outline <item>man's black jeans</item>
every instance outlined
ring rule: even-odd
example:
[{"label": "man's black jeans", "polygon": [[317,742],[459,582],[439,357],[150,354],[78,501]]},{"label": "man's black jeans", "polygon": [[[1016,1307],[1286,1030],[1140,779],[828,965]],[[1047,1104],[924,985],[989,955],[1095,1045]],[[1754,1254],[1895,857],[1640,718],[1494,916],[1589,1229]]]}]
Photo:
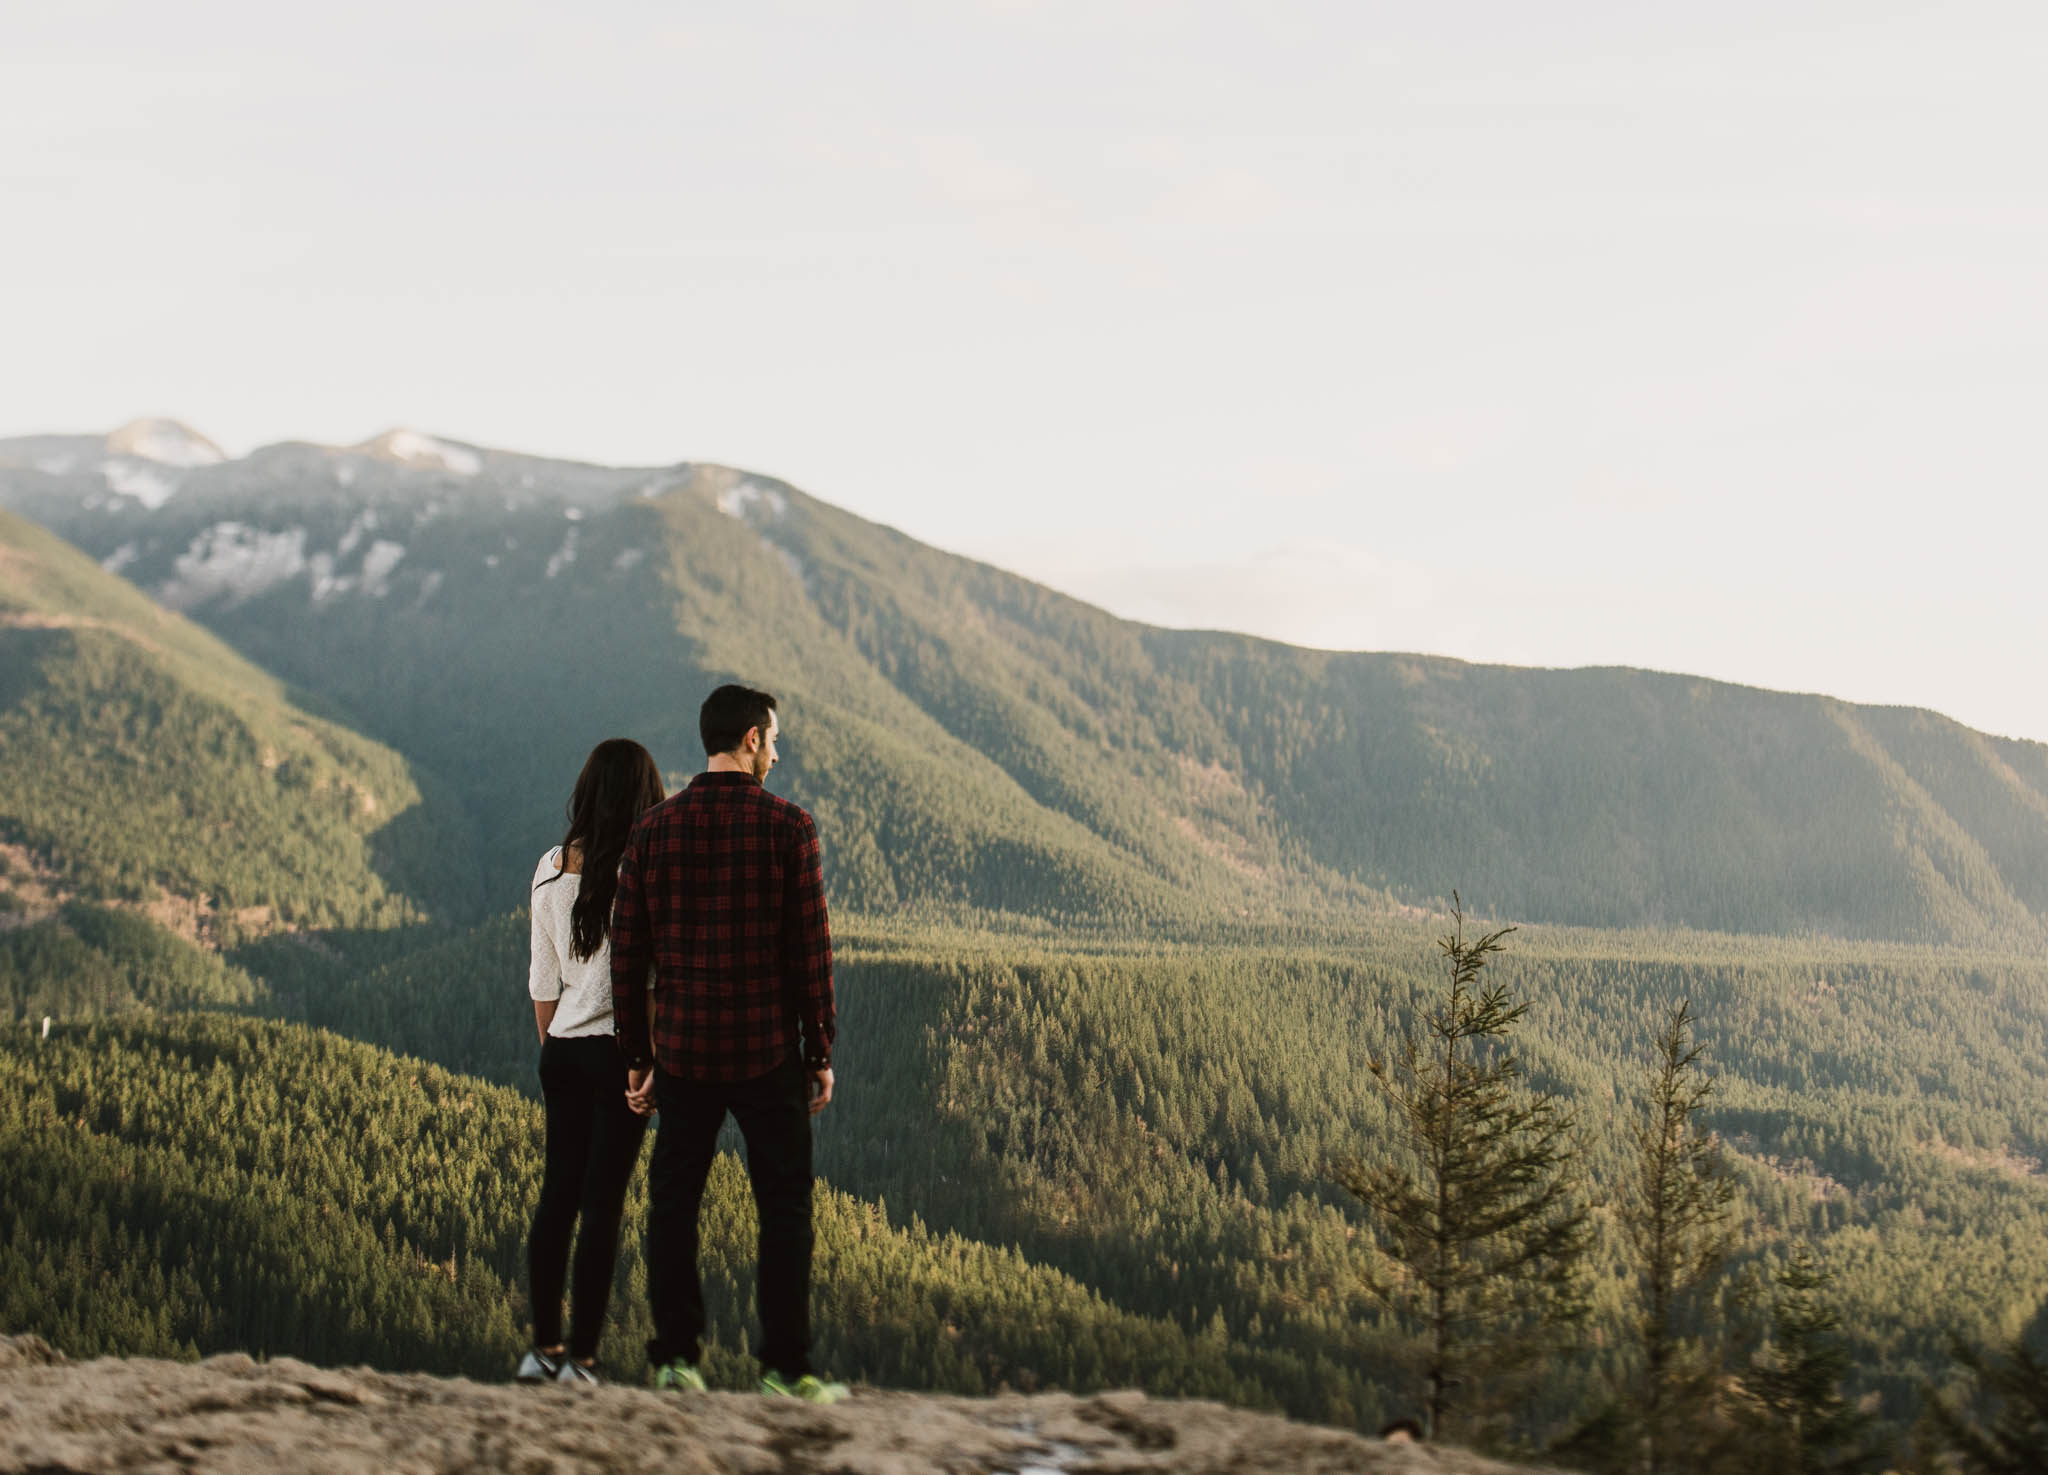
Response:
[{"label": "man's black jeans", "polygon": [[570,1355],[583,1361],[596,1357],[613,1280],[623,1202],[647,1125],[625,1102],[626,1074],[613,1035],[568,1037],[548,1037],[541,1046],[540,1073],[545,1107],[546,1147],[542,1186],[529,1239],[529,1273],[535,1346],[548,1347],[561,1343],[562,1297],[572,1234],[576,1229]]},{"label": "man's black jeans", "polygon": [[791,1380],[809,1371],[809,1289],[812,1252],[812,1144],[808,1076],[795,1056],[769,1073],[744,1082],[714,1083],[681,1079],[657,1068],[655,1097],[660,1119],[649,1173],[648,1282],[656,1333],[649,1345],[650,1360],[657,1366],[676,1357],[695,1364],[700,1355],[705,1316],[698,1265],[699,1211],[719,1132],[728,1110],[740,1126],[759,1219],[758,1298],[762,1330],[759,1352],[762,1364]]}]

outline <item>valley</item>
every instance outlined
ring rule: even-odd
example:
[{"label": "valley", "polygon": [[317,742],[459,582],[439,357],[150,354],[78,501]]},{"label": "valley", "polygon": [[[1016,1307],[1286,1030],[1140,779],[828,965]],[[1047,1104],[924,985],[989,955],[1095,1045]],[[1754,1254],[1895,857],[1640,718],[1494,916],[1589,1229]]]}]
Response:
[{"label": "valley", "polygon": [[[787,761],[772,783],[819,819],[838,939],[842,1095],[818,1126],[821,1349],[837,1370],[881,1385],[958,1392],[1139,1386],[1369,1430],[1412,1405],[1409,1349],[1365,1289],[1357,1210],[1331,1165],[1403,1151],[1367,1071],[1431,1008],[1453,887],[1479,915],[1519,926],[1499,967],[1531,1010],[1516,1039],[1530,1078],[1577,1115],[1585,1192],[1605,1202],[1622,1179],[1655,1029],[1689,999],[1718,1089],[1702,1119],[1727,1148],[1741,1233],[1721,1297],[1692,1309],[1697,1332],[1753,1342],[1754,1287],[1802,1239],[1824,1256],[1856,1362],[1852,1390],[1896,1430],[1953,1374],[1946,1339],[2009,1340],[2030,1326],[2048,1284],[2048,747],[1981,735],[1939,716],[1632,670],[1532,671],[1397,654],[1328,655],[1227,634],[1147,629],[854,517],[772,479],[716,467],[582,468],[400,432],[367,444],[148,461],[169,442],[136,432],[0,443],[0,893],[9,1183],[1,1325],[88,1355],[253,1352],[498,1378],[519,1349],[521,1248],[540,1158],[522,889],[591,743],[623,732],[654,750],[672,787],[696,770],[695,699],[738,676],[784,699]],[[1625,1362],[1626,1280],[1618,1227],[1601,1209],[1584,1340],[1520,1399],[1523,1451],[1566,1431]],[[722,1160],[705,1220],[719,1378],[743,1378],[753,1226],[737,1164]],[[609,1360],[633,1379],[646,1333],[636,1184]]]}]

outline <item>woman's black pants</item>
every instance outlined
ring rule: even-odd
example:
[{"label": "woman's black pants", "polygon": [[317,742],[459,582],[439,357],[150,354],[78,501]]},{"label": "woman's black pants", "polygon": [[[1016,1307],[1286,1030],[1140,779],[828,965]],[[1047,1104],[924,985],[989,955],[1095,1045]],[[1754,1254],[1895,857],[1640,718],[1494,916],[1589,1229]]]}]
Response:
[{"label": "woman's black pants", "polygon": [[540,1064],[546,1123],[545,1168],[529,1241],[529,1273],[535,1346],[548,1347],[561,1343],[563,1293],[573,1230],[575,1237],[570,1355],[583,1361],[596,1357],[614,1276],[623,1203],[647,1124],[625,1104],[626,1073],[612,1034],[563,1038],[549,1036],[542,1045]]}]

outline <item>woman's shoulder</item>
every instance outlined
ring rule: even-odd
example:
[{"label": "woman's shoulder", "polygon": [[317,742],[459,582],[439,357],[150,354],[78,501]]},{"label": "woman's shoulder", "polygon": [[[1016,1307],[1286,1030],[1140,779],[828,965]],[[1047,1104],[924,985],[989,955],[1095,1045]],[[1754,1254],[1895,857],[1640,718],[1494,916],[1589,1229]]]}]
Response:
[{"label": "woman's shoulder", "polygon": [[551,848],[540,857],[534,873],[533,882],[536,886],[545,881],[564,875],[574,875],[566,870],[563,863],[563,848],[558,845]]}]

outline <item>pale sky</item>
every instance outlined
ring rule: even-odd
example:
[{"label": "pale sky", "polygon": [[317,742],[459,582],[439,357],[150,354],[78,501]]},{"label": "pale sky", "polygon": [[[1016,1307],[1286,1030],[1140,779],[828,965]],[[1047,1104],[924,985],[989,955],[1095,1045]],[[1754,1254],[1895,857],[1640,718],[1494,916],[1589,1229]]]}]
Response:
[{"label": "pale sky", "polygon": [[493,446],[617,463],[719,460],[780,476],[831,502],[1155,623],[1242,629],[1300,643],[1550,665],[1624,663],[1938,709],[1991,731],[2048,740],[2042,552],[2048,545],[2048,6],[1945,3],[1176,4],[1129,0],[820,4],[153,4],[67,0],[0,20],[0,434],[109,428],[140,413],[176,415],[238,453],[279,438],[351,442],[398,423]]}]

